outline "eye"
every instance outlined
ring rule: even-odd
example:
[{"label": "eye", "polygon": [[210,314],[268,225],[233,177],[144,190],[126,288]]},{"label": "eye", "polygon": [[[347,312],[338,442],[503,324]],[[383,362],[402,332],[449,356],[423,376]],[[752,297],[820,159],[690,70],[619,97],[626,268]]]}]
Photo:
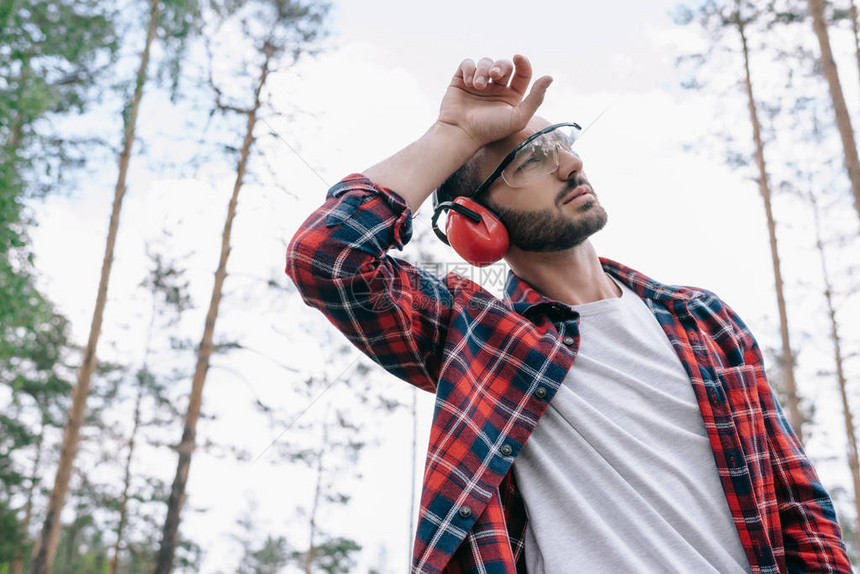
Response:
[{"label": "eye", "polygon": [[521,164],[521,168],[538,163],[541,161],[537,156],[533,154],[526,161]]},{"label": "eye", "polygon": [[531,169],[542,163],[543,159],[542,154],[532,153],[516,165],[515,170],[516,173],[520,173]]}]

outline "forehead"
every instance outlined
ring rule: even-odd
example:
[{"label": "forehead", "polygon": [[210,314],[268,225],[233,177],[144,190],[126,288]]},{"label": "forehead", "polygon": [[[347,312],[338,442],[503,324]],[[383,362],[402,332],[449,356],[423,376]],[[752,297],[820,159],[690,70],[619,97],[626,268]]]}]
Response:
[{"label": "forehead", "polygon": [[503,139],[489,144],[482,148],[478,157],[478,166],[482,179],[488,177],[495,169],[502,160],[517,146],[530,136],[540,130],[552,125],[549,121],[541,117],[534,116],[523,129]]}]

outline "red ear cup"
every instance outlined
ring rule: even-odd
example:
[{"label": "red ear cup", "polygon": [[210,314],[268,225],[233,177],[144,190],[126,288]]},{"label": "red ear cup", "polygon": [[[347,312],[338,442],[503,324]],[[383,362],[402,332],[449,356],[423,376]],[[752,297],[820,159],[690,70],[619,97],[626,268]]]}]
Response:
[{"label": "red ear cup", "polygon": [[507,230],[495,215],[488,209],[470,198],[461,196],[454,199],[454,203],[461,205],[479,214],[480,221],[476,222],[469,218],[452,210],[448,211],[446,230],[447,239],[456,252],[471,264],[480,267],[487,266],[501,259],[508,250],[509,238]]}]

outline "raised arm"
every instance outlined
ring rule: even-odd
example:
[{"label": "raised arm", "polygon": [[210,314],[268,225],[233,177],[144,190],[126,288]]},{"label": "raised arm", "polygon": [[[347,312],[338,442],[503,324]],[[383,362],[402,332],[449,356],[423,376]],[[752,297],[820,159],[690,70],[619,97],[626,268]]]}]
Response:
[{"label": "raised arm", "polygon": [[410,239],[412,214],[433,190],[470,158],[482,146],[522,129],[540,104],[551,78],[539,78],[526,96],[532,73],[528,59],[515,55],[514,61],[482,59],[477,63],[464,59],[453,77],[441,105],[439,117],[424,136],[390,158],[366,170],[363,175],[351,175],[330,189],[326,202],[303,223],[288,246],[286,270],[307,304],[317,308],[359,349],[396,376],[428,391],[435,388],[453,303],[462,288],[457,281],[443,280],[387,254],[391,247],[401,248]]},{"label": "raised arm", "polygon": [[457,69],[442,100],[438,119],[422,137],[393,156],[365,170],[364,174],[376,183],[396,191],[408,204],[414,212],[441,183],[486,144],[499,140],[524,128],[539,107],[552,80],[548,75],[537,79],[526,96],[532,76],[532,66],[525,56],[515,55],[513,61],[482,58],[477,63],[469,59],[464,60]]}]

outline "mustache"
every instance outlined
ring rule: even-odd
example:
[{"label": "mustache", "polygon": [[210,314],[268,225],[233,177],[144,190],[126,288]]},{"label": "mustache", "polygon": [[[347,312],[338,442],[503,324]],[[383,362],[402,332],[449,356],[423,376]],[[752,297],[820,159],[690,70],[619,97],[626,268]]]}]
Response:
[{"label": "mustache", "polygon": [[558,204],[574,189],[580,185],[586,184],[590,186],[590,185],[587,179],[584,175],[578,175],[572,179],[567,181],[562,189],[560,190],[555,199],[556,204]]}]

